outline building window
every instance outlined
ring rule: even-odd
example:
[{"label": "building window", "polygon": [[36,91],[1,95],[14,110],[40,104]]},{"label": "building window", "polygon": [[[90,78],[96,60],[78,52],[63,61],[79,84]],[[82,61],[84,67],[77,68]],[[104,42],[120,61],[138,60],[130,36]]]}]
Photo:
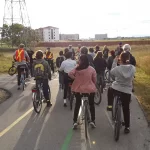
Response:
[{"label": "building window", "polygon": [[51,29],[51,39],[53,39],[54,38],[53,29]]}]

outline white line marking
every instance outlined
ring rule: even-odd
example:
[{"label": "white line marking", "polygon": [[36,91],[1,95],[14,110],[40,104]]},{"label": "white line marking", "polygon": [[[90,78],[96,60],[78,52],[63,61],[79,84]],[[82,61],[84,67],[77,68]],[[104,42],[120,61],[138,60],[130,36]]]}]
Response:
[{"label": "white line marking", "polygon": [[114,129],[114,127],[111,120],[107,111],[105,109],[104,111],[107,117],[109,122],[113,129]]}]

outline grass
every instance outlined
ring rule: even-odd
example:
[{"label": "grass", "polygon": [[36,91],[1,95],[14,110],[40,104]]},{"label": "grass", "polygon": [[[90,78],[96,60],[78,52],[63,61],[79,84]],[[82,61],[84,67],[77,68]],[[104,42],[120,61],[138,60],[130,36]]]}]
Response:
[{"label": "grass", "polygon": [[[133,56],[135,56],[137,62],[136,71],[136,77],[134,82],[135,86],[135,93],[143,107],[147,115],[147,117],[150,121],[150,45],[138,45],[140,46],[133,45],[132,48],[132,52]],[[0,55],[0,73],[7,73],[8,70],[11,65],[12,61],[12,53],[8,52],[1,52]],[[53,52],[55,60],[58,55],[59,55],[59,51],[62,50],[64,50],[64,48],[63,48],[57,47],[59,48],[51,48],[52,53]],[[45,50],[47,48],[42,47],[38,48],[38,46],[35,50],[35,51],[41,49],[41,50]],[[108,48],[111,50],[113,50],[117,47],[115,46],[110,46]],[[101,48],[102,50],[102,47]]]}]

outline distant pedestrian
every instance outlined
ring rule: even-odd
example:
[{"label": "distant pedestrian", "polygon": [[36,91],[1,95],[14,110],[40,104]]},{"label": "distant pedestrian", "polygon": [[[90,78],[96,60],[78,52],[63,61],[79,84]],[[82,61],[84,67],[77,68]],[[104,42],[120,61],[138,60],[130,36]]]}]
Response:
[{"label": "distant pedestrian", "polygon": [[89,48],[89,55],[93,56],[91,57],[94,58],[95,56],[94,49],[93,48]]},{"label": "distant pedestrian", "polygon": [[103,49],[103,56],[106,61],[108,58],[109,50],[107,46],[105,45]]}]

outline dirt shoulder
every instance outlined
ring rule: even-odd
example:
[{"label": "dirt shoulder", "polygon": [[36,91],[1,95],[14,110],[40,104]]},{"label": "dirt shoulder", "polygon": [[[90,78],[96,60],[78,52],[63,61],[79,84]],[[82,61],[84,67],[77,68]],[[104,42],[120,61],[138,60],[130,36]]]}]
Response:
[{"label": "dirt shoulder", "polygon": [[4,89],[0,88],[0,104],[6,100],[11,96],[11,93],[8,91]]}]

